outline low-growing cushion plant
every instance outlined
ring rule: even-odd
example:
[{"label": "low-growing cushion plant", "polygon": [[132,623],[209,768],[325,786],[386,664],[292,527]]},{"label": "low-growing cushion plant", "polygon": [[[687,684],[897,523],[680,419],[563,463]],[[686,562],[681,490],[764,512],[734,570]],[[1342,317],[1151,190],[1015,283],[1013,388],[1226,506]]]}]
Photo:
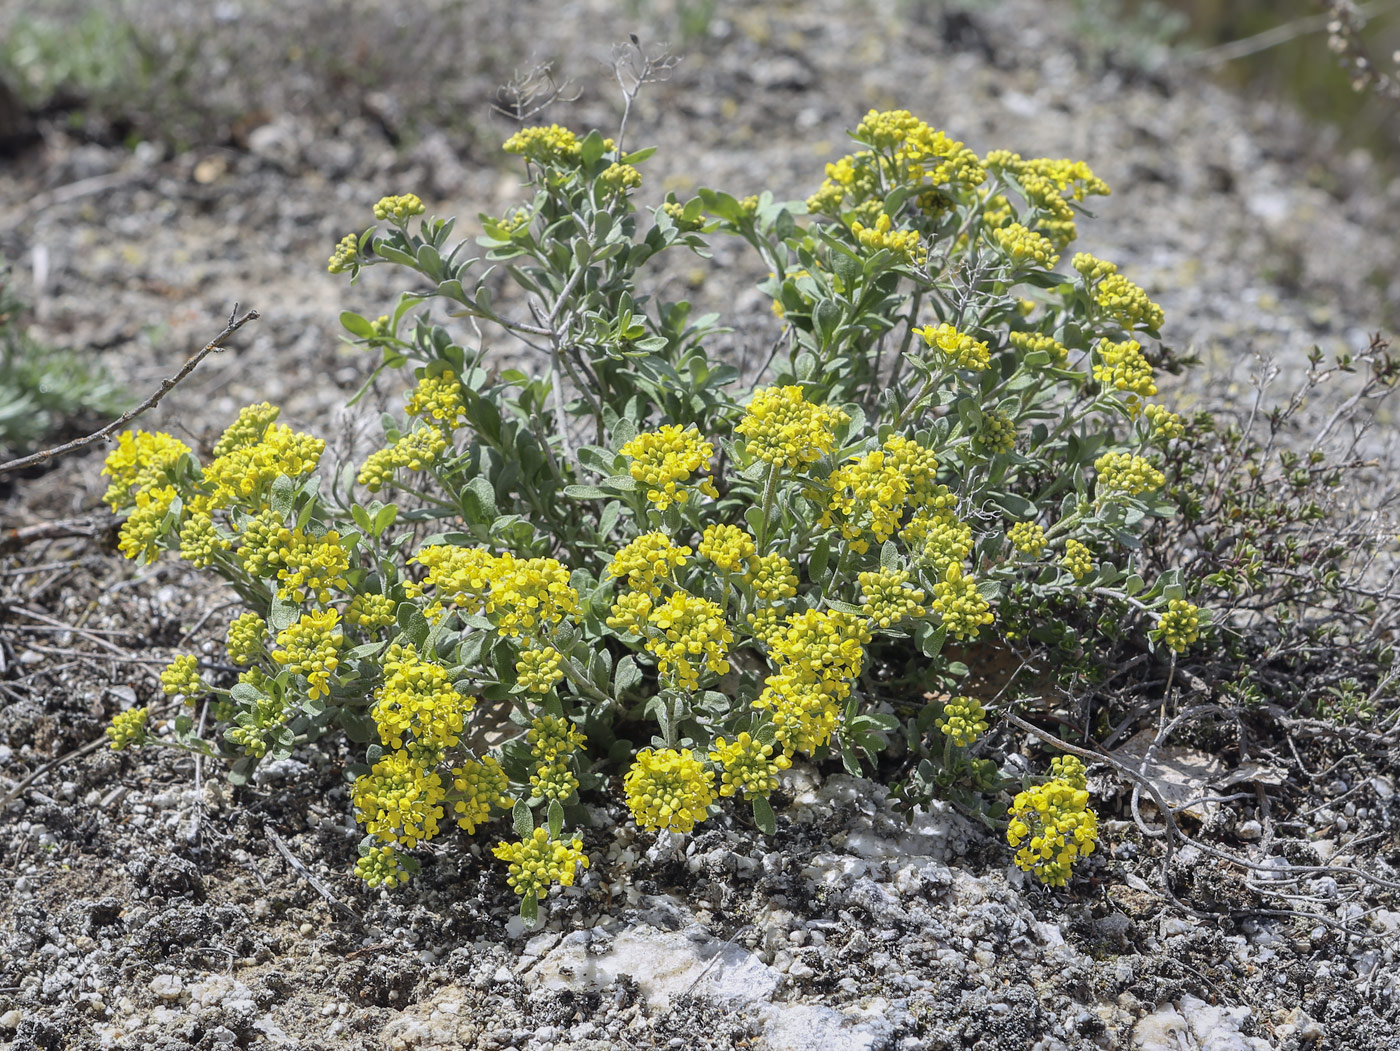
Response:
[{"label": "low-growing cushion plant", "polygon": [[[974,682],[968,666],[1040,653],[1039,675],[1094,683],[1125,646],[1169,666],[1211,630],[1198,579],[1154,564],[1142,545],[1157,527],[1199,510],[1180,451],[1192,426],[1157,399],[1157,369],[1176,364],[1161,343],[1162,310],[1111,262],[1072,249],[1084,200],[1109,191],[1083,162],[975,152],[905,111],[870,112],[806,203],[704,190],[639,212],[647,150],[555,126],[523,128],[504,144],[525,163],[527,199],[462,241],[412,193],[382,198],[372,228],[341,240],[329,268],[402,267],[416,284],[381,317],[342,316],[351,338],[385,370],[413,370],[401,413],[383,415],[383,444],[358,464],[322,465],[324,441],[282,425],[268,403],[244,408],[204,462],[169,434],[126,433],[105,464],[124,555],[149,562],[168,551],[224,577],[248,606],[227,631],[227,661],[244,669],[227,685],[204,678],[195,655],[178,657],[161,677],[166,693],[208,706],[216,732],[201,738],[190,710],[159,729],[143,707],[116,717],[112,744],[162,743],[229,760],[233,780],[332,731],[365,749],[347,773],[364,838],[357,872],[373,886],[402,884],[451,823],[473,836],[508,810],[512,829],[494,847],[530,921],[553,884],[571,885],[587,859],[578,836],[589,792],[618,791],[642,829],[687,833],[737,796],[764,835],[777,830],[770,796],[792,763],[836,759],[852,774],[883,772],[906,807],[940,796],[1002,828],[1019,867],[1060,886],[1099,836],[1080,759],[1058,757],[1045,777],[1011,779],[983,739],[1001,707],[1033,702],[1044,683],[1024,674]],[[705,252],[713,237],[742,237],[762,258],[782,340],[754,386],[707,351],[721,320],[647,295],[648,266],[666,251]],[[504,368],[491,361],[489,326],[520,342],[538,368]],[[500,270],[520,289],[510,302],[493,294]]]}]

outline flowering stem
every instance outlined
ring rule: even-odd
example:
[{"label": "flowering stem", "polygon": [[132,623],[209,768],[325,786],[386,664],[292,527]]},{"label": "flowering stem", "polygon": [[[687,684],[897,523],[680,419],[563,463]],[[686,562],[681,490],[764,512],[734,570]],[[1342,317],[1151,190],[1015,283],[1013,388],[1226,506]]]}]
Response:
[{"label": "flowering stem", "polygon": [[760,554],[766,554],[770,530],[770,520],[779,474],[779,466],[776,462],[770,465],[761,508],[761,528],[757,546]]}]

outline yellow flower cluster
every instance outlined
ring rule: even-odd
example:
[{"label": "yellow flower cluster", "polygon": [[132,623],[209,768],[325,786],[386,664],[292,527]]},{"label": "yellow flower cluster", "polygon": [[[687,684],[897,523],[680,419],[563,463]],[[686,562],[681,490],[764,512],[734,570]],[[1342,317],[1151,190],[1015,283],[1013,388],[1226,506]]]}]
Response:
[{"label": "yellow flower cluster", "polygon": [[598,182],[603,186],[615,192],[621,192],[640,187],[642,183],[642,176],[639,170],[632,165],[613,162],[597,176]]},{"label": "yellow flower cluster", "polygon": [[784,631],[771,648],[779,664],[779,674],[787,674],[797,682],[818,685],[843,699],[849,692],[851,681],[859,676],[864,660],[864,647],[871,639],[868,626],[862,617],[840,611],[807,610],[788,616]]},{"label": "yellow flower cluster", "polygon": [[1103,454],[1095,460],[1094,466],[1098,476],[1098,487],[1101,498],[1107,494],[1119,492],[1134,496],[1144,492],[1160,489],[1165,483],[1165,476],[1149,460],[1134,454],[1118,452]]},{"label": "yellow flower cluster", "polygon": [[505,808],[509,806],[507,794],[509,787],[509,777],[494,757],[487,756],[479,761],[467,760],[463,765],[452,770],[453,794],[459,797],[452,803],[458,827],[473,835],[478,826],[486,823],[490,818],[492,808]]},{"label": "yellow flower cluster", "polygon": [[189,446],[167,434],[138,431],[129,431],[119,435],[116,448],[105,458],[102,474],[112,477],[112,482],[102,498],[114,512],[135,504],[135,492],[159,488],[171,480],[170,473],[181,456],[190,452]]},{"label": "yellow flower cluster", "polygon": [[820,527],[829,528],[836,525],[853,550],[863,553],[870,547],[865,533],[881,544],[899,529],[906,508],[911,506],[917,511],[941,506],[945,501],[947,490],[935,483],[937,463],[932,452],[901,436],[890,436],[880,450],[874,450],[839,466],[827,479],[826,505],[819,521]]},{"label": "yellow flower cluster", "polygon": [[255,514],[243,519],[238,534],[238,548],[236,552],[244,570],[252,577],[268,577],[277,575],[277,566],[282,562],[282,553],[292,534],[283,517],[269,507],[264,507]]},{"label": "yellow flower cluster", "polygon": [[927,259],[927,251],[921,248],[919,232],[913,230],[901,231],[891,229],[892,221],[888,214],[881,212],[872,227],[867,227],[858,220],[851,223],[851,231],[861,246],[872,252],[887,250],[900,257],[906,262],[913,265],[921,265]]},{"label": "yellow flower cluster", "polygon": [[910,576],[909,571],[882,569],[876,572],[859,572],[858,578],[861,589],[862,614],[872,622],[874,626],[885,629],[895,626],[905,619],[921,617],[926,611],[921,604],[925,596],[921,589],[907,587]]},{"label": "yellow flower cluster", "polygon": [[202,512],[193,512],[182,524],[179,531],[180,555],[195,568],[205,568],[212,565],[219,552],[228,550],[231,546],[231,540],[222,534],[209,514]]},{"label": "yellow flower cluster", "polygon": [[540,715],[533,720],[527,738],[531,753],[536,761],[536,769],[529,779],[535,795],[564,803],[573,796],[579,783],[572,770],[573,754],[586,743],[586,737],[567,718],[551,715]]},{"label": "yellow flower cluster", "polygon": [[968,641],[977,638],[982,627],[993,622],[994,616],[990,611],[990,605],[978,589],[976,581],[971,575],[965,575],[960,564],[955,562],[946,567],[943,580],[935,584],[932,609],[938,613],[949,636],[962,641]]},{"label": "yellow flower cluster", "polygon": [[504,152],[521,155],[528,160],[541,165],[556,164],[578,164],[581,158],[580,143],[575,133],[555,123],[547,127],[541,126],[523,128],[508,138],[503,145]]},{"label": "yellow flower cluster", "polygon": [[1104,385],[1129,394],[1144,397],[1155,395],[1157,391],[1152,368],[1141,352],[1141,346],[1137,341],[1131,340],[1116,343],[1101,339],[1095,346],[1096,363],[1092,367],[1093,377]]},{"label": "yellow flower cluster", "polygon": [[715,741],[713,750],[709,754],[710,760],[722,767],[721,783],[719,787],[719,796],[730,797],[742,792],[744,798],[767,797],[778,784],[778,774],[791,766],[791,759],[781,752],[774,756],[774,746],[757,741],[747,732],[741,732],[731,744],[722,736]]},{"label": "yellow flower cluster", "polygon": [[789,560],[778,552],[758,556],[751,561],[747,581],[760,601],[779,602],[797,595],[798,578]]},{"label": "yellow flower cluster", "polygon": [[628,585],[632,590],[655,598],[661,595],[661,582],[670,580],[673,569],[682,567],[693,551],[689,546],[676,546],[664,532],[654,531],[639,536],[616,552],[606,571],[609,576],[620,579],[625,577]]},{"label": "yellow flower cluster", "polygon": [[[969,555],[973,547],[972,529],[945,506],[918,510],[900,532],[900,537],[906,546],[922,564],[930,565],[942,573],[951,563],[962,563]],[[956,499],[949,493],[949,502]]]},{"label": "yellow flower cluster", "polygon": [[806,401],[799,386],[758,388],[754,393],[750,404],[735,431],[747,439],[747,453],[753,458],[791,470],[807,465],[832,451],[835,443],[834,429],[849,422],[849,416],[838,407],[814,405]]},{"label": "yellow flower cluster", "polygon": [[192,703],[194,699],[209,692],[209,687],[198,674],[198,658],[194,655],[182,655],[177,657],[159,674],[163,692],[168,696],[183,695],[187,701]]},{"label": "yellow flower cluster", "polygon": [[1037,559],[1044,551],[1047,545],[1045,531],[1039,524],[1032,522],[1019,522],[1012,525],[1007,532],[1008,538],[1017,552]]},{"label": "yellow flower cluster", "polygon": [[432,839],[439,831],[439,821],[444,815],[442,804],[446,796],[439,774],[422,766],[419,760],[406,751],[394,751],[373,765],[370,774],[359,777],[354,783],[352,797],[358,819],[369,833],[385,843],[398,844],[412,850],[419,842]]},{"label": "yellow flower cluster", "polygon": [[357,483],[365,486],[371,492],[377,492],[392,480],[395,469],[421,471],[437,462],[450,445],[446,432],[437,427],[429,426],[416,429],[398,439],[392,446],[376,450],[365,461],[357,475]]},{"label": "yellow flower cluster", "polygon": [[1044,884],[1064,887],[1071,874],[1074,861],[1093,852],[1097,839],[1097,816],[1087,805],[1089,796],[1085,789],[1058,778],[1017,794],[1011,808],[1007,836],[1009,845],[1018,849],[1014,861],[1023,871],[1035,873]]},{"label": "yellow flower cluster", "polygon": [[552,647],[544,648],[527,648],[521,651],[515,665],[517,684],[527,692],[545,694],[554,688],[554,685],[564,677],[560,664],[562,655]]},{"label": "yellow flower cluster", "polygon": [[257,663],[265,654],[265,644],[268,627],[262,617],[255,612],[250,611],[242,614],[230,624],[226,638],[226,651],[229,659],[233,664],[246,665]]},{"label": "yellow flower cluster", "polygon": [[536,828],[531,836],[518,843],[500,843],[492,849],[496,857],[508,863],[507,883],[521,896],[543,900],[547,895],[549,886],[556,882],[564,886],[574,886],[578,866],[588,868],[588,856],[582,852],[582,840],[577,838],[569,842],[551,841],[545,828]]},{"label": "yellow flower cluster", "polygon": [[636,822],[643,829],[687,833],[707,817],[708,809],[717,799],[714,785],[715,775],[688,750],[646,748],[638,753],[624,779],[626,800]]},{"label": "yellow flower cluster", "polygon": [[347,607],[344,620],[368,633],[392,625],[396,622],[396,603],[390,596],[371,592],[362,592],[356,594]]},{"label": "yellow flower cluster", "polygon": [[309,684],[308,697],[313,701],[330,692],[330,677],[339,664],[338,652],[343,645],[344,637],[338,630],[340,616],[335,609],[303,614],[296,623],[278,633],[277,642],[280,649],[273,650],[272,659],[295,675],[305,676]]},{"label": "yellow flower cluster", "polygon": [[434,760],[459,742],[466,714],[475,706],[475,700],[458,693],[446,668],[420,656],[412,643],[390,645],[383,659],[384,681],[375,693],[375,702],[371,710],[382,743],[387,747],[408,752],[425,761]]},{"label": "yellow flower cluster", "polygon": [[614,600],[610,613],[606,620],[608,626],[620,632],[641,635],[645,633],[644,627],[652,610],[654,603],[651,595],[644,591],[629,591],[619,594]]},{"label": "yellow flower cluster", "polygon": [[1088,283],[1092,283],[1119,272],[1116,264],[1101,259],[1087,252],[1077,252],[1072,258],[1072,267],[1082,274]]},{"label": "yellow flower cluster", "polygon": [[984,371],[990,363],[990,351],[987,344],[961,332],[950,324],[941,323],[936,326],[930,325],[914,331],[922,337],[929,348],[935,350],[940,363],[944,368]]},{"label": "yellow flower cluster", "polygon": [[621,453],[632,460],[628,470],[632,478],[647,487],[647,498],[663,511],[673,503],[685,503],[690,495],[688,489],[677,486],[690,484],[690,476],[697,471],[705,472],[695,488],[714,498],[718,494],[707,471],[714,447],[692,427],[684,428],[678,425],[664,425],[655,431],[640,433],[622,446]]},{"label": "yellow flower cluster", "polygon": [[393,847],[388,845],[371,845],[356,862],[354,870],[357,876],[370,887],[392,889],[408,881],[410,874],[405,866],[401,857]]},{"label": "yellow flower cluster", "polygon": [[1144,328],[1151,331],[1159,330],[1164,322],[1164,314],[1160,306],[1150,300],[1144,290],[1123,275],[1114,273],[1103,278],[1097,289],[1096,302],[1110,317],[1129,330]]},{"label": "yellow flower cluster", "polygon": [[338,274],[352,268],[359,258],[359,239],[356,234],[350,233],[341,238],[328,261],[328,272],[332,274]]},{"label": "yellow flower cluster", "polygon": [[432,588],[438,607],[449,602],[468,615],[485,615],[495,608],[490,599],[491,583],[496,557],[484,549],[459,547],[454,545],[428,545],[412,557],[408,562],[424,565],[427,571],[423,580],[407,589],[410,597],[418,597]]},{"label": "yellow flower cluster", "polygon": [[1061,159],[1040,158],[1025,160],[1011,151],[997,150],[988,154],[982,161],[988,168],[1013,176],[1029,204],[1042,214],[1035,219],[1036,229],[1051,238],[1057,248],[1062,248],[1074,240],[1076,235],[1074,212],[1068,200],[1082,201],[1088,195],[1108,195],[1109,187],[1083,162]]},{"label": "yellow flower cluster", "polygon": [[1051,759],[1052,778],[1066,782],[1074,789],[1083,789],[1087,786],[1086,768],[1082,760],[1074,755],[1065,754]]},{"label": "yellow flower cluster", "polygon": [[1077,582],[1093,572],[1095,568],[1095,563],[1092,554],[1086,545],[1079,541],[1071,538],[1066,540],[1065,551],[1061,561],[1062,565],[1073,575]]},{"label": "yellow flower cluster", "polygon": [[1064,364],[1068,355],[1068,349],[1053,337],[1039,333],[1012,331],[1008,336],[1011,345],[1024,353],[1043,351],[1050,356],[1052,364],[1058,367]]},{"label": "yellow flower cluster", "polygon": [[1176,413],[1159,404],[1150,404],[1144,407],[1144,415],[1148,421],[1152,436],[1156,439],[1163,441],[1175,440],[1184,436],[1185,428],[1182,418]]},{"label": "yellow flower cluster", "polygon": [[278,570],[277,577],[280,582],[278,597],[301,603],[311,596],[324,605],[331,601],[331,588],[346,589],[348,585],[345,575],[349,568],[349,554],[341,544],[339,533],[334,529],[319,537],[308,536],[300,526],[285,535],[281,551],[282,568]]},{"label": "yellow flower cluster", "polygon": [[756,542],[752,535],[741,527],[724,524],[711,524],[705,528],[698,546],[698,553],[726,574],[736,574],[749,570],[750,562],[756,557]]},{"label": "yellow flower cluster", "polygon": [[1199,607],[1183,599],[1173,599],[1168,604],[1168,609],[1160,614],[1157,631],[1170,648],[1179,653],[1183,653],[1199,638],[1200,630]]},{"label": "yellow flower cluster", "polygon": [[[800,752],[811,754],[828,743],[839,722],[842,697],[825,688],[819,683],[805,681],[798,675],[781,673],[767,677],[763,691],[752,705],[758,709],[771,711],[777,739],[788,756]],[[843,683],[841,689],[848,692],[849,686]]]},{"label": "yellow flower cluster", "polygon": [[667,201],[662,204],[661,209],[680,230],[699,230],[704,224],[703,218],[699,217],[687,219],[685,215],[686,207],[678,201]]},{"label": "yellow flower cluster", "polygon": [[972,447],[984,455],[991,455],[1007,453],[1015,449],[1016,437],[1015,425],[1009,414],[999,408],[983,412],[981,422],[972,436]]},{"label": "yellow flower cluster", "polygon": [[139,490],[135,495],[135,505],[119,532],[118,549],[126,557],[133,560],[138,558],[147,563],[155,561],[159,555],[158,541],[168,528],[168,521],[177,493],[173,485]]},{"label": "yellow flower cluster", "polygon": [[1031,264],[1046,269],[1053,269],[1059,258],[1055,245],[1048,237],[1029,229],[1022,224],[1014,222],[991,231],[992,240],[1010,257],[1012,265],[1019,268]]},{"label": "yellow flower cluster", "polygon": [[721,609],[715,602],[678,590],[650,611],[647,624],[653,631],[647,633],[645,647],[657,657],[659,675],[673,678],[682,688],[694,690],[699,684],[700,665],[713,673],[723,675],[729,671],[728,647],[735,640]]},{"label": "yellow flower cluster", "polygon": [[565,617],[579,615],[578,592],[569,584],[570,572],[560,562],[551,558],[519,559],[508,552],[496,558],[492,567],[490,596],[499,634],[517,637],[535,637],[559,624]]},{"label": "yellow flower cluster", "polygon": [[383,196],[373,207],[373,214],[376,220],[388,220],[396,224],[403,224],[411,217],[423,214],[426,209],[420,198],[413,194]]},{"label": "yellow flower cluster", "polygon": [[280,424],[268,424],[258,440],[228,448],[203,469],[203,481],[208,493],[204,500],[204,511],[238,505],[255,508],[261,505],[274,480],[282,474],[296,480],[315,471],[325,447],[325,442]]},{"label": "yellow flower cluster", "polygon": [[446,370],[437,376],[424,376],[418,383],[407,399],[405,410],[407,415],[429,420],[449,434],[465,420],[466,415],[461,392],[461,385],[453,370]]},{"label": "yellow flower cluster", "polygon": [[120,750],[129,746],[144,744],[147,732],[148,708],[144,706],[120,712],[115,715],[105,732],[110,741],[110,747],[114,750]]},{"label": "yellow flower cluster", "polygon": [[936,727],[957,746],[964,748],[969,747],[988,728],[985,709],[977,699],[967,696],[958,696],[945,703],[942,716],[936,720]]}]

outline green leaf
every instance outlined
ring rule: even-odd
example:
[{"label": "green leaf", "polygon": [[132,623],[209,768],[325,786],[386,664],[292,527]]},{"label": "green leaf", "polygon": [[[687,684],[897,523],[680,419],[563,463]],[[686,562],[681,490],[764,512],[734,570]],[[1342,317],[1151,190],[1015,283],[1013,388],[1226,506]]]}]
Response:
[{"label": "green leaf", "polygon": [[847,737],[843,735],[839,740],[839,750],[843,766],[847,773],[855,777],[863,777],[860,761],[854,747]]},{"label": "green leaf", "polygon": [[641,683],[643,678],[641,670],[632,654],[627,654],[618,661],[614,671],[613,686],[615,694],[619,695]]},{"label": "green leaf", "polygon": [[385,532],[396,520],[398,513],[397,505],[389,504],[379,509],[373,518],[372,529],[367,531],[372,536],[377,538]]},{"label": "green leaf", "polygon": [[535,827],[533,814],[529,806],[521,799],[516,799],[512,809],[512,820],[516,834],[523,840],[531,837]]},{"label": "green leaf", "polygon": [[292,510],[295,492],[295,484],[291,478],[286,475],[278,475],[272,484],[270,492],[269,505],[274,514],[285,518]]},{"label": "green leaf", "polygon": [[301,614],[300,604],[290,600],[277,597],[272,600],[269,612],[268,622],[270,627],[273,631],[281,631],[296,623]]},{"label": "green leaf", "polygon": [[582,165],[585,169],[590,168],[603,156],[606,151],[605,139],[595,128],[588,135],[580,145]]},{"label": "green leaf", "polygon": [[373,338],[376,334],[371,322],[362,316],[350,311],[345,311],[340,314],[340,322],[345,329],[356,336],[365,339]]},{"label": "green leaf", "polygon": [[547,823],[551,840],[558,840],[562,832],[564,820],[564,810],[556,798],[550,801],[547,813]]},{"label": "green leaf", "polygon": [[397,620],[400,628],[420,650],[426,641],[431,630],[431,626],[427,619],[421,611],[411,603],[405,602],[398,607],[397,614]]},{"label": "green leaf", "polygon": [[808,578],[814,584],[820,583],[827,570],[831,553],[829,537],[823,535],[818,541],[810,557],[808,564]]},{"label": "green leaf", "polygon": [[356,502],[351,509],[352,517],[357,526],[365,533],[370,533],[372,528],[372,521],[368,512],[364,507]]},{"label": "green leaf", "polygon": [[940,652],[946,640],[946,629],[941,626],[935,628],[929,621],[923,620],[916,622],[913,635],[920,652],[925,656],[931,658],[936,657]]},{"label": "green leaf", "polygon": [[495,489],[485,477],[478,475],[469,481],[462,491],[462,501],[469,521],[480,524],[489,524],[498,517]]},{"label": "green leaf", "polygon": [[777,832],[775,815],[767,798],[763,796],[754,796],[751,801],[753,815],[755,823],[765,835],[773,835]]},{"label": "green leaf", "polygon": [[863,616],[862,607],[853,604],[828,598],[827,605],[833,610],[851,615]]},{"label": "green leaf", "polygon": [[605,499],[612,495],[609,491],[594,485],[578,484],[566,485],[564,491],[565,495],[571,498],[592,500],[597,499]]},{"label": "green leaf", "polygon": [[262,692],[250,684],[241,682],[232,687],[230,694],[231,699],[245,705],[254,704],[263,697]]},{"label": "green leaf", "polygon": [[888,571],[894,571],[898,569],[899,563],[899,548],[893,540],[886,540],[881,548],[880,557],[881,569]]}]

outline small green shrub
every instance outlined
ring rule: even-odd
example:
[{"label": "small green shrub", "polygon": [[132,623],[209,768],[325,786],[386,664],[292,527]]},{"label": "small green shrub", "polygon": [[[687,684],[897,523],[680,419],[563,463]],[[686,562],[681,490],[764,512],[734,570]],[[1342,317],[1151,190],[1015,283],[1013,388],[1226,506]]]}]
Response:
[{"label": "small green shrub", "polygon": [[123,389],[102,366],[85,359],[81,352],[56,350],[36,344],[22,323],[26,305],[13,293],[5,267],[0,263],[0,454],[21,452],[79,423],[119,414],[125,407]]},{"label": "small green shrub", "polygon": [[[376,227],[342,239],[330,270],[396,265],[417,282],[384,316],[342,315],[350,337],[386,369],[414,368],[403,414],[383,416],[384,443],[357,467],[323,467],[324,442],[279,424],[270,404],[245,408],[204,463],[168,434],[126,433],[106,463],[125,555],[148,561],[169,550],[226,578],[249,607],[228,632],[228,661],[246,668],[229,687],[203,680],[195,657],[178,658],[162,678],[166,693],[209,702],[218,732],[201,739],[188,712],[159,738],[141,714],[118,717],[114,745],[155,740],[231,760],[233,780],[332,731],[365,746],[365,761],[347,770],[365,837],[358,872],[373,885],[396,886],[416,871],[415,852],[453,821],[470,834],[509,809],[516,835],[495,847],[530,919],[552,883],[570,884],[584,855],[572,829],[588,819],[580,801],[622,769],[621,792],[640,827],[688,833],[724,797],[742,797],[763,833],[777,829],[769,797],[792,761],[833,757],[858,774],[903,751],[896,794],[910,807],[940,795],[993,820],[1006,785],[978,741],[1024,681],[974,696],[967,662],[1032,646],[1062,675],[1088,682],[1123,644],[1172,662],[1211,629],[1178,567],[1147,574],[1142,538],[1179,511],[1163,469],[1190,426],[1154,399],[1161,310],[1110,262],[1069,250],[1084,199],[1109,190],[1083,163],[994,152],[982,157],[903,111],[871,112],[853,134],[859,149],[826,167],[828,178],[805,204],[707,191],[637,211],[646,149],[629,152],[596,131],[581,138],[559,126],[522,129],[504,145],[526,163],[528,198],[505,216],[483,216],[474,248],[411,194],[380,200]],[[717,236],[741,237],[764,259],[783,340],[760,385],[748,390],[704,349],[720,320],[646,294],[646,269],[663,252],[705,252]],[[1081,763],[1064,760],[1046,783],[1017,785],[1007,833],[1021,867],[1059,885],[1098,838]],[[502,369],[489,361],[484,325],[516,338],[537,366]],[[491,294],[498,269],[519,287],[515,302]]]}]

